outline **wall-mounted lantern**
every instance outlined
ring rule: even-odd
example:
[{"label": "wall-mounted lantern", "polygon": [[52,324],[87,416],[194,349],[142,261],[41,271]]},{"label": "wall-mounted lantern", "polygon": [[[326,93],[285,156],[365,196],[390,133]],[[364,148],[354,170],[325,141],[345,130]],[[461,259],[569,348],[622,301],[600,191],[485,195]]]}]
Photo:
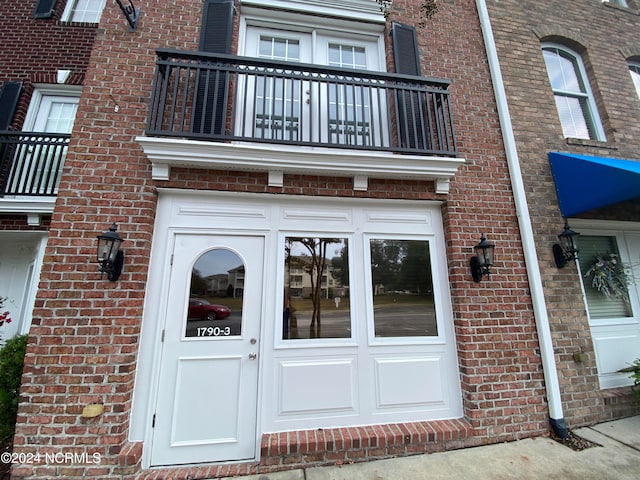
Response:
[{"label": "wall-mounted lantern", "polygon": [[117,229],[116,223],[113,223],[109,230],[98,236],[97,260],[100,265],[99,271],[103,274],[106,273],[109,281],[117,281],[122,271],[124,259],[124,254],[120,247],[124,240],[116,233]]},{"label": "wall-mounted lantern", "polygon": [[571,229],[566,221],[565,223],[564,230],[558,237],[560,241],[560,244],[553,244],[553,253],[556,266],[560,269],[565,267],[568,262],[577,260],[579,251],[577,239],[579,233],[572,230]]},{"label": "wall-mounted lantern", "polygon": [[483,276],[485,275],[489,276],[491,267],[494,262],[494,251],[495,245],[490,243],[482,233],[480,241],[474,248],[475,255],[470,259],[470,268],[472,277],[474,282],[480,282]]}]

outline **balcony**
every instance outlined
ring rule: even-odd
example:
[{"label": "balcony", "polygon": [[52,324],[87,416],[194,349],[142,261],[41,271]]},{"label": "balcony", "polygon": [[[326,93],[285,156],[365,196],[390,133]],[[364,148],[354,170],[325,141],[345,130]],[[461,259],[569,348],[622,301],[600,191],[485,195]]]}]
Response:
[{"label": "balcony", "polygon": [[[34,214],[51,213],[57,192],[64,161],[70,138],[70,134],[64,134],[37,132],[0,131],[0,210],[6,213],[21,213]],[[37,224],[37,220],[33,220],[32,224]]]},{"label": "balcony", "polygon": [[0,177],[3,195],[22,196],[56,196],[58,185],[70,137],[69,134],[30,132],[0,131]]},{"label": "balcony", "polygon": [[448,181],[464,160],[457,157],[448,81],[429,78],[274,61],[220,54],[166,50],[158,50],[146,136],[137,138],[152,163],[154,178],[168,180],[171,166],[257,170],[269,171],[269,184],[281,183],[282,173],[309,173],[353,176],[356,190],[371,176],[383,178],[430,178],[439,181],[439,190],[448,190]]}]

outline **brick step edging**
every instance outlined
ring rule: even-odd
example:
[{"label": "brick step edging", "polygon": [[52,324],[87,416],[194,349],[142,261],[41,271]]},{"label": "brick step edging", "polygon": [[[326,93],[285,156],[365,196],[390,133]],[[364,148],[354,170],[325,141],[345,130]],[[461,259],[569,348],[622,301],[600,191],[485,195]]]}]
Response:
[{"label": "brick step edging", "polygon": [[264,434],[262,438],[260,467],[268,467],[274,469],[304,468],[314,466],[348,463],[424,453],[428,453],[465,447],[468,439],[473,436],[473,429],[467,421],[461,419],[405,423],[283,432]]}]

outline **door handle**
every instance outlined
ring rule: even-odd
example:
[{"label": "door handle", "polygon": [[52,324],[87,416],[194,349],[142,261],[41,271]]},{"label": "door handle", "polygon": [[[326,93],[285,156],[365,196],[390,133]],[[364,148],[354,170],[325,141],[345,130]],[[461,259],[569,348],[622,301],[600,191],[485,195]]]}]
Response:
[{"label": "door handle", "polygon": [[255,352],[251,352],[250,354],[249,352],[249,359],[254,360],[257,358],[257,354]]}]

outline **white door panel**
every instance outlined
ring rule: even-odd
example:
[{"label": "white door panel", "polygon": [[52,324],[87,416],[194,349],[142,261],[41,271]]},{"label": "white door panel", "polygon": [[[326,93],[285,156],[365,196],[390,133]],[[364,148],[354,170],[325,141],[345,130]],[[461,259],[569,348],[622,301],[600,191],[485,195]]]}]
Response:
[{"label": "white door panel", "polygon": [[0,338],[5,340],[17,334],[26,333],[30,325],[33,306],[35,289],[37,285],[44,241],[45,236],[41,234],[24,234],[11,232],[0,236],[0,295],[7,297],[1,311],[8,311],[11,322],[4,324],[0,329]]},{"label": "white door panel", "polygon": [[[158,400],[156,410],[151,465],[163,465],[253,459],[256,455],[256,431],[259,333],[260,329],[264,238],[254,236],[193,235],[177,234],[175,241],[166,315]],[[197,294],[216,299],[216,303],[234,304],[229,315],[216,308],[213,318],[198,304],[189,301]],[[220,283],[225,276],[222,288]]]},{"label": "white door panel", "polygon": [[[639,292],[638,278],[640,278],[640,235],[627,233],[623,236],[619,234],[615,235],[618,248],[620,250],[621,260],[632,269],[631,276],[632,282],[628,285],[629,301],[624,303],[626,316],[612,314],[608,317],[602,314],[596,317],[592,313],[590,321],[590,326],[601,388],[614,388],[633,384],[633,380],[627,374],[617,373],[621,369],[627,367],[638,357],[638,348],[640,344],[640,316],[638,304]],[[603,296],[595,309],[593,300],[589,303],[590,313],[606,311],[607,301]],[[604,236],[615,237],[609,234]],[[618,304],[622,303],[619,299]]]}]

